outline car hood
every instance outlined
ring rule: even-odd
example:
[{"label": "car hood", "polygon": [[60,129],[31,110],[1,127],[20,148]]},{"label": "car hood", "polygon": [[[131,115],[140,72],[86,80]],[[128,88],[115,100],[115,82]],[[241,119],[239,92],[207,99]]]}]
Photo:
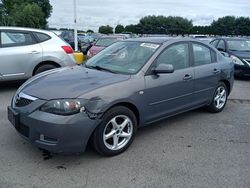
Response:
[{"label": "car hood", "polygon": [[246,51],[247,52],[241,51],[230,51],[230,55],[231,54],[240,58],[245,59],[250,59],[250,52]]},{"label": "car hood", "polygon": [[107,72],[90,69],[86,68],[82,66],[75,66],[66,68],[58,69],[54,71],[46,73],[46,72],[33,78],[26,83],[22,88],[22,92],[29,95],[42,99],[49,100],[55,99],[70,98],[76,98],[86,93],[101,87],[123,81],[127,80],[131,77],[129,75],[125,75],[115,74]]}]

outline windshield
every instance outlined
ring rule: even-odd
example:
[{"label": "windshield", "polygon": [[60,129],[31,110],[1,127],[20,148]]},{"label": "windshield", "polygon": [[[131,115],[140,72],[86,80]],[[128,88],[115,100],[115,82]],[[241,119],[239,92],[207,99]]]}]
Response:
[{"label": "windshield", "polygon": [[90,68],[94,68],[98,67],[98,69],[103,68],[110,71],[125,74],[134,74],[138,72],[145,64],[158,48],[160,44],[149,43],[125,41],[121,41],[116,43],[105,49],[90,59],[86,62],[86,67]]},{"label": "windshield", "polygon": [[250,40],[229,40],[228,42],[228,46],[229,50],[236,51],[250,51]]},{"label": "windshield", "polygon": [[115,38],[101,38],[103,39],[99,39],[96,43],[95,46],[101,46],[105,47],[109,46],[117,41],[117,39]]}]

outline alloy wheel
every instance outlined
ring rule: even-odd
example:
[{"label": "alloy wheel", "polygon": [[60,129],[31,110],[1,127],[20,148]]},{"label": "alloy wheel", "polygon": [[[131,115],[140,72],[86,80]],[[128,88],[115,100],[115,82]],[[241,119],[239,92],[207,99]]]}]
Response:
[{"label": "alloy wheel", "polygon": [[106,147],[111,150],[117,150],[121,149],[125,146],[127,145],[127,144],[130,140],[133,134],[133,126],[134,126],[131,120],[128,116],[124,115],[118,115],[114,117],[106,124],[106,125],[103,132],[103,140]]},{"label": "alloy wheel", "polygon": [[223,108],[226,102],[227,97],[227,93],[225,88],[222,86],[221,86],[217,88],[216,93],[214,99],[215,106],[218,110],[219,109]]}]

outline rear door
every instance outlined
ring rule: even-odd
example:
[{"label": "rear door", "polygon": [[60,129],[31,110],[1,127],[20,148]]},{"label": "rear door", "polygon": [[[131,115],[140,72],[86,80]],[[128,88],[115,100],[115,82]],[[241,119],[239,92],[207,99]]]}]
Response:
[{"label": "rear door", "polygon": [[31,77],[34,65],[38,63],[38,62],[42,62],[42,49],[31,32],[25,31],[2,30],[0,33],[0,71],[1,77],[5,80],[13,80],[26,78]]},{"label": "rear door", "polygon": [[156,75],[151,73],[145,76],[145,83],[146,89],[144,93],[144,101],[146,104],[144,109],[146,116],[146,121],[149,122],[174,114],[186,109],[190,108],[192,105],[192,95],[194,87],[194,71],[192,67],[190,67],[189,60],[190,60],[189,51],[189,42],[181,43],[174,44],[168,47],[161,53],[151,67],[155,67],[160,64],[172,64],[175,69],[173,73],[163,74]]},{"label": "rear door", "polygon": [[215,87],[217,86],[220,76],[221,70],[219,64],[220,63],[217,63],[216,53],[212,49],[207,46],[200,43],[197,43],[193,42],[192,45],[192,63],[193,63],[195,79],[194,84],[194,96],[193,100],[198,104],[196,105],[201,105],[205,103],[208,103],[212,97],[214,93]]}]

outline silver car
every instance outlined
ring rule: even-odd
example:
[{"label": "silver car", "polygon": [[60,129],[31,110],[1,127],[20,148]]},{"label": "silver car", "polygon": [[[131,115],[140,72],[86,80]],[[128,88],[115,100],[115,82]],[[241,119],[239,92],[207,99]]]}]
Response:
[{"label": "silver car", "polygon": [[47,70],[59,67],[74,65],[76,64],[72,48],[64,41],[57,36],[53,32],[41,30],[25,28],[11,27],[0,27],[0,82],[3,81],[15,80],[26,79],[32,77],[32,76]]}]

